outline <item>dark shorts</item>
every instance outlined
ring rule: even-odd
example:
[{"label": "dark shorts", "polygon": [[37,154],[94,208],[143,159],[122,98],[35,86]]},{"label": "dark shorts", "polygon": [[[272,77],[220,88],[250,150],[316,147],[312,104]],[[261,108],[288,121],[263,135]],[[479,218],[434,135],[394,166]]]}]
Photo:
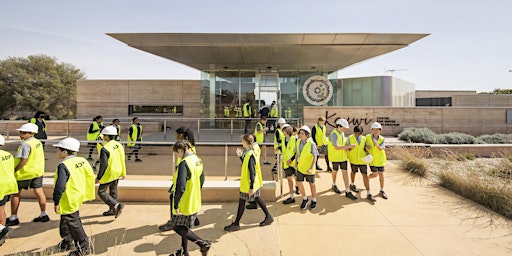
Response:
[{"label": "dark shorts", "polygon": [[315,175],[306,175],[300,172],[297,172],[297,182],[303,182],[305,180],[310,183],[312,184],[315,183]]},{"label": "dark shorts", "polygon": [[9,200],[10,199],[10,195],[6,195],[0,202],[0,206],[4,206]]},{"label": "dark shorts", "polygon": [[338,171],[339,169],[344,170],[348,170],[348,165],[347,161],[343,161],[345,162],[332,162],[333,169],[334,171]]},{"label": "dark shorts", "polygon": [[171,220],[171,224],[175,226],[185,226],[189,228],[193,228],[194,226],[195,219],[197,218],[197,213],[190,215],[172,215]]},{"label": "dark shorts", "polygon": [[382,166],[377,167],[375,166],[370,166],[371,173],[372,172],[384,172],[384,167]]},{"label": "dark shorts", "polygon": [[324,155],[328,153],[328,149],[327,145],[323,145],[321,146],[320,146],[318,150],[320,154],[324,154]]},{"label": "dark shorts", "polygon": [[293,167],[289,167],[285,169],[284,168],[285,176],[286,177],[288,177],[296,175],[296,171]]},{"label": "dark shorts", "polygon": [[243,192],[241,192],[239,193],[240,199],[248,201],[248,200],[253,202],[256,197],[260,197],[260,189],[256,190],[258,191],[254,191],[254,194],[251,196],[248,195],[250,194]]},{"label": "dark shorts", "polygon": [[351,164],[352,173],[353,172],[358,172],[358,170],[363,174],[367,174],[367,165],[357,165]]},{"label": "dark shorts", "polygon": [[17,181],[18,186],[18,190],[20,190],[21,191],[23,189],[27,190],[30,188],[34,189],[38,188],[42,188],[43,182],[43,176],[39,176],[41,177],[38,177],[28,180]]}]

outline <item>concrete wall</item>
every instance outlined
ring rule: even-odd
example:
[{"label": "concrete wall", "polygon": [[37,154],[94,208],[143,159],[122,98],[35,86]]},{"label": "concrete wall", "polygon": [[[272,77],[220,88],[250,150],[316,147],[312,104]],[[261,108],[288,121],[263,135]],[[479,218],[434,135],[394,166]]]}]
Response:
[{"label": "concrete wall", "polygon": [[437,133],[460,132],[478,136],[483,134],[506,133],[512,133],[512,124],[507,124],[506,119],[506,114],[507,108],[476,108],[466,107],[462,108],[452,107],[412,107],[408,108],[388,107],[304,107],[304,121],[307,126],[313,126],[319,116],[325,116],[327,119],[329,131],[334,127],[335,120],[338,118],[344,118],[348,120],[351,127],[348,133],[352,133],[353,126],[357,124],[362,125],[365,131],[369,131],[371,123],[378,121],[383,125],[383,135],[394,136],[401,132],[404,128],[417,127],[423,127],[428,128]]},{"label": "concrete wall", "polygon": [[452,97],[456,95],[476,95],[476,91],[465,91],[445,90],[416,90],[416,98],[431,98],[448,97]]},{"label": "concrete wall", "polygon": [[454,95],[452,98],[452,105],[455,107],[469,106],[490,107],[512,107],[512,95],[504,95],[482,94],[477,94],[475,95]]}]

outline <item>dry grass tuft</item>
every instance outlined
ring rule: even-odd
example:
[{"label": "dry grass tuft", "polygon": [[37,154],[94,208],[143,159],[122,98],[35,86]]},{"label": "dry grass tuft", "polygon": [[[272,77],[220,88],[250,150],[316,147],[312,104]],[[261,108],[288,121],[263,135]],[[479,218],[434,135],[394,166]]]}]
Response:
[{"label": "dry grass tuft", "polygon": [[402,147],[398,148],[394,148],[393,151],[394,156],[399,160],[399,166],[407,170],[412,173],[421,177],[426,177],[428,174],[428,164],[427,160],[431,155],[430,149],[421,147]]}]

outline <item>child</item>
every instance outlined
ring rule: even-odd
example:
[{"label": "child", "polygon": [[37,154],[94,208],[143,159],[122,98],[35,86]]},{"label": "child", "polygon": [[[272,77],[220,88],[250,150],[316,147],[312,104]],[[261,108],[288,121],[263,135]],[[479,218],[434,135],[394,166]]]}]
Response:
[{"label": "child", "polygon": [[[87,140],[90,141],[97,141],[101,131],[104,127],[103,122],[102,124],[103,118],[102,116],[96,116],[93,120],[89,127],[87,134]],[[89,152],[87,160],[93,160],[92,158],[92,154],[96,145],[96,143],[88,142]]]},{"label": "child", "polygon": [[266,165],[270,165],[270,164],[267,160],[267,154],[266,145],[264,145],[266,132],[268,131],[268,127],[266,127],[267,119],[265,116],[262,116],[256,126],[254,134],[256,138],[255,142],[262,148],[263,152],[263,164]]},{"label": "child", "polygon": [[132,124],[130,128],[129,129],[128,136],[127,140],[128,140],[127,146],[133,149],[131,153],[129,153],[127,158],[129,162],[130,158],[131,160],[131,155],[134,154],[135,156],[135,162],[142,162],[142,161],[139,157],[139,151],[141,148],[141,144],[135,142],[139,141],[138,142],[142,141],[142,138],[143,130],[139,120],[138,117],[134,117],[133,119],[132,117]]},{"label": "child", "polygon": [[118,135],[117,135],[115,139],[116,141],[120,141],[121,135],[121,131],[120,120],[118,119],[113,119],[112,123],[110,125],[116,128],[117,132]]},{"label": "child", "polygon": [[88,255],[91,251],[91,247],[87,236],[83,228],[79,213],[79,207],[86,201],[95,200],[95,177],[91,166],[85,158],[76,156],[76,154],[79,150],[80,146],[80,142],[73,138],[67,138],[52,146],[57,147],[57,158],[63,160],[58,166],[54,178],[54,184],[55,186],[53,196],[55,212],[61,215],[59,230],[62,240],[59,244],[60,250],[68,250],[74,246],[77,248],[69,255]]},{"label": "child", "polygon": [[315,178],[316,170],[315,168],[317,159],[319,154],[315,143],[310,137],[311,131],[308,126],[305,125],[300,128],[299,132],[299,136],[300,140],[296,143],[297,169],[297,183],[303,199],[301,205],[301,210],[306,211],[309,201],[305,193],[303,182],[305,180],[309,182],[312,195],[312,199],[310,207],[310,210],[314,210],[317,206],[316,195],[316,191]]},{"label": "child", "polygon": [[288,182],[289,189],[290,193],[290,197],[283,202],[283,204],[288,204],[295,203],[295,198],[294,198],[296,191],[294,191],[294,185],[293,185],[296,174],[295,166],[296,164],[295,158],[296,138],[293,134],[293,130],[291,126],[287,124],[284,124],[282,129],[285,136],[285,144],[282,151],[283,157],[283,169]]},{"label": "child", "polygon": [[381,134],[382,127],[380,123],[376,122],[371,125],[372,134],[368,134],[366,137],[366,147],[373,157],[373,161],[369,165],[372,173],[368,176],[369,180],[378,176],[379,176],[380,188],[380,194],[384,199],[388,199],[387,195],[384,191],[384,167],[386,163],[385,142],[385,138],[379,134]]},{"label": "child", "polygon": [[350,189],[355,192],[359,192],[355,184],[355,175],[359,170],[363,178],[364,185],[367,191],[367,199],[372,202],[376,201],[370,191],[369,182],[367,174],[367,164],[361,160],[367,154],[365,149],[366,141],[366,137],[362,136],[363,128],[359,125],[354,127],[354,134],[349,136],[349,144],[355,146],[349,150],[348,154],[348,158],[351,164],[351,170],[352,168],[351,176],[351,180]]},{"label": "child", "polygon": [[273,174],[277,173],[277,155],[280,154],[284,144],[284,135],[281,129],[281,128],[286,122],[284,118],[279,118],[277,122],[278,125],[275,131],[274,138],[274,151],[276,155],[276,162],[272,170]]},{"label": "child", "polygon": [[[319,153],[324,155],[327,167],[327,171],[330,172],[332,171],[331,166],[330,168],[328,153],[327,154],[328,149],[327,145],[326,128],[325,124],[326,122],[326,118],[324,117],[319,117],[316,124],[313,127],[311,136],[316,144],[318,149]],[[323,170],[318,164],[318,159],[317,157],[316,168],[316,169],[320,171]]]},{"label": "child", "polygon": [[[10,228],[6,226],[6,221],[5,204],[9,201],[10,195],[18,193],[18,188],[16,180],[14,173],[14,157],[9,153],[3,150],[0,150],[0,245],[4,244],[6,235],[10,230]],[[0,135],[0,146],[4,146],[5,142],[4,136]]]},{"label": "child", "polygon": [[331,133],[329,137],[328,146],[328,152],[329,158],[332,162],[333,169],[332,174],[332,182],[333,180],[332,190],[336,193],[340,194],[341,192],[338,188],[336,184],[337,175],[338,169],[341,169],[344,182],[345,186],[345,196],[353,200],[358,199],[350,192],[348,174],[347,170],[348,168],[347,160],[348,160],[347,154],[347,150],[352,149],[355,145],[348,145],[347,146],[348,142],[344,134],[345,129],[350,127],[346,119],[338,119],[336,122],[336,128]]}]

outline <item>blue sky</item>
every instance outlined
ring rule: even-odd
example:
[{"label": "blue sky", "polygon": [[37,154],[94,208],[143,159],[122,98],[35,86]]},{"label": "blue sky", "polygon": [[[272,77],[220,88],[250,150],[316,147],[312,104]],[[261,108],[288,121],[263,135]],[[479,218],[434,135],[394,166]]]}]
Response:
[{"label": "blue sky", "polygon": [[106,35],[105,33],[169,33],[173,32],[216,33],[427,33],[431,35],[403,49],[377,57],[340,71],[340,77],[351,77],[384,75],[386,69],[406,69],[394,72],[394,76],[414,83],[417,90],[463,90],[490,91],[496,88],[512,88],[512,21],[510,14],[512,1],[502,0],[475,1],[449,0],[432,0],[428,1],[412,0],[365,0],[267,1],[230,1],[226,0],[206,1],[136,1],[132,0],[116,1],[37,1],[2,1],[0,20],[0,59],[11,57],[24,57],[35,54],[44,54],[56,57],[59,61],[70,63],[85,71],[88,79],[200,79],[199,71],[175,62],[134,49]]}]

